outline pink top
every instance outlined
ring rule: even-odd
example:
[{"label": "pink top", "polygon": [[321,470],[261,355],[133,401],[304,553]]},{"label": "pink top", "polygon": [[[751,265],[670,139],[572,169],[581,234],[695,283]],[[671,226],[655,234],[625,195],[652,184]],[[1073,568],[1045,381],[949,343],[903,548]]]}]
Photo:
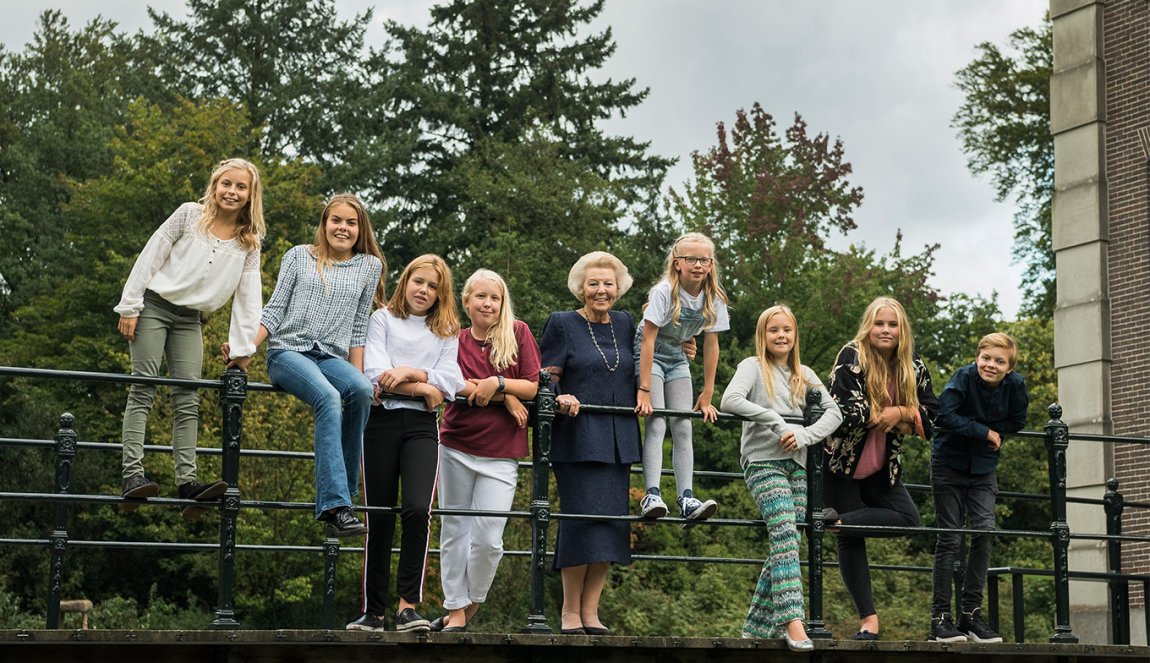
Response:
[{"label": "pink top", "polygon": [[[869,428],[860,457],[853,476],[854,480],[862,480],[874,474],[884,467],[886,463],[886,434],[877,426]],[[915,434],[923,437],[924,433],[919,412],[916,407],[914,414],[915,418]],[[882,406],[886,407],[893,404],[894,390],[894,383],[892,379],[888,384],[887,398]]]},{"label": "pink top", "polygon": [[[452,402],[446,406],[440,433],[440,441],[444,446],[476,456],[492,458],[520,458],[528,455],[527,429],[518,427],[514,419],[501,402],[494,402],[485,407],[473,407]],[[499,374],[507,378],[538,381],[541,364],[538,346],[528,326],[516,319],[514,327],[518,348],[516,363],[499,372],[495,371],[488,358],[488,346],[474,338],[469,328],[459,333],[458,362],[464,378],[484,378]]]}]

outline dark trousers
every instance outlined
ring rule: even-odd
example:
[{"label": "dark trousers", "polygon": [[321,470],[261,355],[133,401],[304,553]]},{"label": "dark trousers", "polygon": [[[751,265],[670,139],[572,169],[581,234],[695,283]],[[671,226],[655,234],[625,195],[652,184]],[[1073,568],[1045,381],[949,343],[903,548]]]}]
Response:
[{"label": "dark trousers", "polygon": [[[969,516],[971,528],[989,530],[996,527],[995,504],[998,489],[996,472],[974,475],[936,463],[931,464],[931,483],[936,512],[936,527],[952,531],[938,534],[934,556],[932,614],[936,615],[951,611],[954,563],[961,547],[965,520]],[[973,535],[967,560],[961,597],[961,611],[970,612],[981,606],[986,582],[993,537],[984,535]]]},{"label": "dark trousers", "polygon": [[[427,565],[430,514],[438,473],[438,427],[435,413],[406,409],[388,410],[377,406],[372,408],[364,434],[363,466],[365,503],[369,506],[395,507],[398,501],[400,482],[403,486],[401,511],[402,525],[399,563],[396,577],[397,595],[414,604],[420,604]],[[394,513],[375,513],[367,516],[369,532],[366,538],[363,585],[363,612],[382,616],[387,610],[391,568],[391,551],[396,521]]]},{"label": "dark trousers", "polygon": [[[888,472],[885,468],[861,481],[825,472],[824,491],[824,502],[839,513],[843,525],[857,525],[914,527],[920,524],[920,515],[901,480],[890,485]],[[856,606],[860,618],[876,614],[865,538],[857,536],[844,533],[836,537],[840,570],[846,588]],[[875,534],[866,536],[904,536],[904,534]]]}]

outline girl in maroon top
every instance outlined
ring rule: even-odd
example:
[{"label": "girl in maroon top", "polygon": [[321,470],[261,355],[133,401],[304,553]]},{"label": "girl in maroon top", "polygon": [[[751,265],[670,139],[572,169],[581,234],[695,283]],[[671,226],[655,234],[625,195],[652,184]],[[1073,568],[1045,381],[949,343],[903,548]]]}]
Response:
[{"label": "girl in maroon top", "polygon": [[[458,394],[468,398],[468,405],[450,403],[446,409],[440,435],[439,509],[457,509],[505,512],[511,509],[517,482],[518,458],[528,455],[527,412],[521,401],[535,398],[541,365],[538,346],[527,324],[515,319],[505,281],[493,271],[480,269],[467,279],[461,301],[473,325],[459,334],[458,364],[468,385]],[[432,622],[432,630],[463,631],[485,599],[503,552],[502,536],[506,517],[441,516],[441,575],[446,615]]]}]

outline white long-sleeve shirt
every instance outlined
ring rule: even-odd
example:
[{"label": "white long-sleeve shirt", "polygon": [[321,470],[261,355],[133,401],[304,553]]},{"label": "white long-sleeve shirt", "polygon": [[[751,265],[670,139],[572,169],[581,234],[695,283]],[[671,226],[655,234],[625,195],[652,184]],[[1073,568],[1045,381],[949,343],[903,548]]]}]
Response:
[{"label": "white long-sleeve shirt", "polygon": [[[378,384],[379,377],[384,371],[401,366],[409,366],[424,371],[428,377],[428,383],[441,391],[445,398],[453,398],[466,384],[458,364],[458,336],[453,334],[447,338],[440,338],[428,329],[425,316],[410,315],[405,319],[397,317],[385,307],[372,314],[368,323],[367,336],[364,357],[364,373],[374,384]],[[423,402],[384,398],[382,405],[388,409],[406,408],[424,410]]]},{"label": "white long-sleeve shirt", "polygon": [[[757,461],[793,459],[805,468],[806,447],[820,442],[837,429],[842,420],[841,411],[813,371],[805,365],[801,367],[804,378],[808,385],[821,390],[821,405],[824,411],[821,417],[809,427],[786,422],[783,417],[803,417],[804,393],[797,406],[792,403],[790,382],[791,372],[787,367],[775,365],[773,372],[775,398],[769,399],[765,388],[758,358],[753,356],[740,361],[734,376],[722,396],[721,411],[742,416],[750,420],[743,423],[740,448],[742,465]],[[780,444],[781,435],[787,431],[794,431],[799,448],[792,452],[785,451]]]},{"label": "white long-sleeve shirt", "polygon": [[223,240],[199,230],[198,223],[203,211],[199,203],[189,202],[180,206],[154,233],[138,257],[123,289],[121,300],[114,310],[124,317],[137,317],[144,308],[143,298],[145,290],[151,290],[173,304],[208,313],[221,308],[229,298],[233,299],[228,343],[233,357],[251,356],[256,350],[254,343],[259,324],[262,301],[259,248],[248,250],[236,239]]}]

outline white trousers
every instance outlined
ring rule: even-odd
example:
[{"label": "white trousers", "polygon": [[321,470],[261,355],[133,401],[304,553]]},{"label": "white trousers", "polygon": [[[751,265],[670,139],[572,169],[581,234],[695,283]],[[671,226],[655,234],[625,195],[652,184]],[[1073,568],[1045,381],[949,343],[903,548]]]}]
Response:
[{"label": "white trousers", "polygon": [[[493,581],[498,564],[503,555],[503,532],[507,519],[503,517],[483,517],[442,515],[441,519],[440,564],[445,610],[462,609],[473,603],[483,603]],[[440,445],[439,509],[466,509],[507,512],[511,510],[518,477],[516,459],[479,457]]]}]

